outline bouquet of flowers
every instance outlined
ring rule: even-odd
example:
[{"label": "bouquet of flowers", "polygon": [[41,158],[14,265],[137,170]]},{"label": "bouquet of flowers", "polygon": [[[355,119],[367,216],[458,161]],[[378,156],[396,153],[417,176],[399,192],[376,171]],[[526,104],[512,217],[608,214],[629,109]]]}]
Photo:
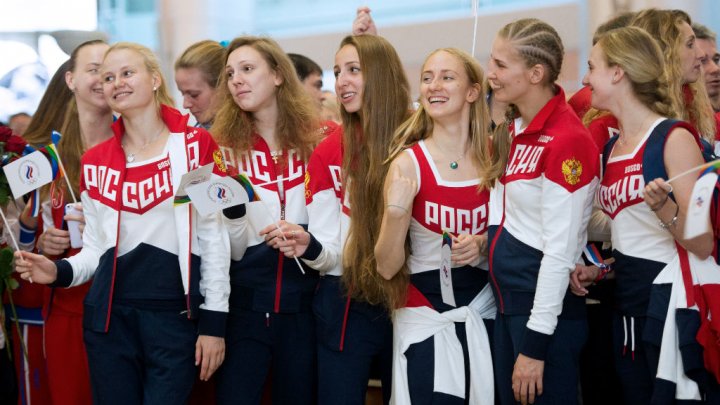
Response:
[{"label": "bouquet of flowers", "polygon": [[[17,289],[19,285],[17,280],[12,277],[13,269],[13,253],[11,248],[6,246],[0,249],[0,297],[2,297],[7,289],[7,295],[11,311],[17,327],[17,319],[18,319],[12,297],[12,290]],[[14,134],[10,128],[4,126],[0,126],[0,169],[5,165],[21,157],[24,150],[27,144],[24,139]],[[9,184],[3,170],[0,170],[0,209],[3,209],[9,201],[13,199]],[[2,322],[2,332],[6,337],[8,335],[4,322]],[[4,318],[2,308],[0,305],[0,319]],[[21,341],[25,353],[27,352],[21,339]],[[12,356],[9,350],[7,355]]]},{"label": "bouquet of flowers", "polygon": [[[24,150],[27,144],[24,139],[19,136],[13,134],[12,130],[5,126],[0,126],[0,168],[5,165],[21,157]],[[0,170],[0,206],[5,206],[12,197],[7,179],[4,173],[4,171]]]}]

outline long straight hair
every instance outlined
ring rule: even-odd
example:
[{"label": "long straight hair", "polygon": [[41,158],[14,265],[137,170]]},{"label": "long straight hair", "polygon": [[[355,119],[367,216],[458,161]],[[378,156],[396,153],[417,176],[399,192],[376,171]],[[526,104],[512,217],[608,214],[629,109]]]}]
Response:
[{"label": "long straight hair", "polygon": [[343,182],[347,190],[351,212],[350,226],[343,254],[343,282],[354,297],[375,304],[386,303],[385,288],[407,288],[407,272],[403,272],[388,286],[377,272],[374,251],[384,210],[382,194],[384,182],[388,167],[387,160],[394,131],[408,116],[410,107],[409,84],[399,57],[392,45],[381,36],[345,36],[339,47],[352,46],[357,50],[364,83],[363,87],[361,109],[351,114],[341,107],[343,134]]}]

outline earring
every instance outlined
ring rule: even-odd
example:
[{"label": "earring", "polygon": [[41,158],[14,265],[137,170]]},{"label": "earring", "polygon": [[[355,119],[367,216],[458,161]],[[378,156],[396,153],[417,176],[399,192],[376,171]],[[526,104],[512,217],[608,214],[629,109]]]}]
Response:
[{"label": "earring", "polygon": [[153,89],[153,91],[157,91],[157,86],[154,86]]}]

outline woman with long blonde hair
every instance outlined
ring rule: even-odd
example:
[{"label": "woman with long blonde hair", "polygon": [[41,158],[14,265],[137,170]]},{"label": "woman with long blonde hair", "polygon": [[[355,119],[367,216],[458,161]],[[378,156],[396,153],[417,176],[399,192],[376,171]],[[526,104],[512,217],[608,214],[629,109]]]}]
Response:
[{"label": "woman with long blonde hair", "polygon": [[[132,43],[117,43],[106,51],[99,69],[103,93],[108,106],[122,115],[112,126],[113,136],[87,151],[82,158],[80,188],[85,220],[82,250],[74,256],[52,262],[44,256],[22,252],[16,253],[16,268],[23,278],[58,287],[78,286],[93,277],[93,282],[84,301],[83,326],[94,403],[113,404],[142,403],[185,403],[199,369],[200,379],[208,379],[222,362],[224,354],[224,333],[229,291],[229,242],[219,214],[201,215],[189,204],[173,204],[182,174],[212,162],[221,154],[207,131],[187,126],[188,118],[174,109],[157,59],[147,47]],[[216,164],[216,171],[224,171],[224,165]]]},{"label": "woman with long blonde hair", "polygon": [[[609,111],[618,119],[620,132],[608,145],[603,177],[597,195],[597,202],[610,220],[614,262],[612,267],[616,283],[615,299],[616,305],[613,317],[613,356],[625,403],[648,404],[657,399],[672,400],[655,381],[658,370],[659,349],[664,327],[655,314],[666,314],[667,308],[651,297],[651,288],[658,275],[686,249],[703,258],[709,256],[713,246],[713,237],[709,229],[699,237],[687,239],[682,235],[693,186],[693,181],[673,181],[673,198],[668,197],[667,179],[703,163],[700,140],[695,130],[689,123],[667,119],[674,115],[676,106],[666,72],[667,68],[661,49],[647,32],[634,25],[605,33],[593,48],[588,62],[589,68],[583,82],[592,88],[592,107]],[[603,275],[597,266],[579,266],[573,280],[584,281],[584,286],[572,284],[584,294],[584,287]]]},{"label": "woman with long blonde hair", "polygon": [[598,151],[588,133],[566,101],[563,89],[556,84],[563,63],[564,48],[559,35],[553,27],[537,19],[527,18],[508,23],[498,33],[493,43],[487,76],[495,98],[512,106],[512,120],[495,131],[494,142],[506,149],[495,147],[494,165],[487,175],[495,184],[491,201],[489,240],[490,277],[497,308],[494,329],[493,359],[500,403],[511,404],[516,401],[542,403],[577,403],[578,358],[587,333],[584,299],[575,296],[568,291],[569,278],[582,251],[599,173]]},{"label": "woman with long blonde hair", "polygon": [[[419,109],[397,130],[391,146],[390,164],[384,190],[384,212],[375,250],[378,272],[386,281],[398,277],[409,281],[404,287],[408,290],[389,289],[394,311],[393,402],[398,403],[434,403],[451,397],[475,403],[494,403],[491,357],[488,338],[478,307],[495,310],[492,295],[487,283],[487,225],[490,182],[486,175],[491,166],[490,116],[483,89],[484,75],[478,63],[468,54],[453,47],[433,51],[424,62],[421,74]],[[438,386],[435,376],[451,374],[459,380],[454,390]],[[436,345],[437,340],[447,341],[447,336],[457,336],[460,345]],[[409,236],[410,256],[406,255],[405,244]],[[439,346],[449,350],[445,353],[437,352]],[[457,355],[468,350],[468,356]]]}]

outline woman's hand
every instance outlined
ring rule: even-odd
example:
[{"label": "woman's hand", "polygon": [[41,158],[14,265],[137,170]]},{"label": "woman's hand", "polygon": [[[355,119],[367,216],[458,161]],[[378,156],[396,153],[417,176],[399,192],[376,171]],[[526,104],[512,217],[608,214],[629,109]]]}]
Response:
[{"label": "woman's hand", "polygon": [[53,282],[57,279],[57,268],[54,262],[42,255],[21,251],[17,251],[14,253],[15,261],[15,269],[20,275],[22,279],[41,284],[49,284]]},{"label": "woman's hand", "polygon": [[68,231],[50,227],[44,231],[42,235],[38,238],[37,247],[43,254],[52,255],[59,255],[64,253],[70,246],[70,237]]},{"label": "woman's hand", "polygon": [[483,235],[478,235],[460,234],[453,238],[452,251],[451,259],[453,264],[463,266],[479,262],[483,247],[487,245],[487,234]]},{"label": "woman's hand", "polygon": [[399,216],[410,215],[412,209],[412,205],[417,192],[417,182],[405,176],[398,166],[393,165],[390,170],[388,187],[386,193],[386,202],[385,213],[395,216]]},{"label": "woman's hand", "polygon": [[662,178],[657,178],[646,185],[643,191],[643,197],[645,202],[653,212],[660,211],[667,202],[669,198],[669,193],[673,191],[672,186],[664,181]]},{"label": "woman's hand", "polygon": [[82,203],[74,203],[73,205],[76,210],[76,212],[72,214],[67,214],[63,217],[66,222],[71,221],[77,221],[79,224],[79,229],[81,236],[83,232],[85,225],[85,218],[83,212]]},{"label": "woman's hand", "polygon": [[600,269],[594,265],[588,266],[577,264],[575,269],[570,276],[570,288],[572,293],[578,296],[584,296],[588,294],[587,286],[588,288],[598,276]]},{"label": "woman's hand", "polygon": [[357,9],[356,17],[352,25],[352,31],[353,35],[377,35],[377,29],[373,20],[370,14],[371,10],[367,6],[362,6]]},{"label": "woman's hand", "polygon": [[302,226],[281,220],[276,224],[269,225],[261,230],[259,234],[264,237],[268,246],[279,250],[287,257],[297,257],[302,256],[306,250],[311,240],[310,235]]},{"label": "woman's hand", "polygon": [[201,367],[199,378],[204,381],[207,381],[220,366],[223,363],[225,355],[225,343],[224,338],[206,335],[200,335],[196,343],[195,365]]}]

